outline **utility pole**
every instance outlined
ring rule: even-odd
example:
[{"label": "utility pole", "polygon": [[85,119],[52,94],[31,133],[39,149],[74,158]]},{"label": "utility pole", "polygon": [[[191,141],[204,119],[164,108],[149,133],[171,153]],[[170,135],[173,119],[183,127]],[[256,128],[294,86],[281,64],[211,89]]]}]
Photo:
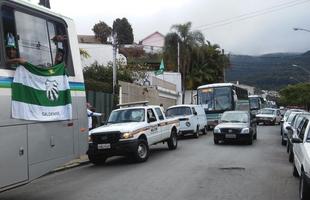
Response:
[{"label": "utility pole", "polygon": [[112,37],[113,53],[113,95],[117,94],[116,93],[116,88],[117,72],[116,61],[117,45],[117,33],[111,33],[113,34]]},{"label": "utility pole", "polygon": [[177,47],[177,61],[178,69],[178,73],[180,73],[180,44],[178,40]]}]

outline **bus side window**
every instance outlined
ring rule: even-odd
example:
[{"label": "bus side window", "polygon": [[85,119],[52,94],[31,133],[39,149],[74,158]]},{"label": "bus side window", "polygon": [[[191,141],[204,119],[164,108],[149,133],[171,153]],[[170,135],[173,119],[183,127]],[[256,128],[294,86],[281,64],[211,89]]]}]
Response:
[{"label": "bus side window", "polygon": [[[4,47],[7,48],[9,39],[15,43],[15,54],[16,58],[22,58],[33,65],[44,68],[48,68],[60,63],[63,62],[67,68],[68,75],[74,75],[73,62],[72,63],[71,53],[69,49],[69,45],[67,29],[65,22],[58,18],[40,16],[40,13],[32,12],[27,13],[23,12],[22,8],[17,8],[16,10],[8,6],[2,6],[1,8],[3,27]],[[7,50],[5,63],[9,60],[9,56],[13,56],[14,52]],[[66,39],[59,40],[57,36],[61,36]],[[16,68],[17,64],[13,67]],[[12,67],[7,65],[7,67]]]},{"label": "bus side window", "polygon": [[6,64],[5,65],[6,68],[12,69],[16,68],[16,64],[9,64],[8,61],[12,59],[18,58],[19,56],[17,41],[16,31],[15,26],[15,21],[14,12],[12,8],[5,6],[4,5],[1,9],[1,15],[3,26],[3,39],[5,51],[5,56],[4,54]]}]

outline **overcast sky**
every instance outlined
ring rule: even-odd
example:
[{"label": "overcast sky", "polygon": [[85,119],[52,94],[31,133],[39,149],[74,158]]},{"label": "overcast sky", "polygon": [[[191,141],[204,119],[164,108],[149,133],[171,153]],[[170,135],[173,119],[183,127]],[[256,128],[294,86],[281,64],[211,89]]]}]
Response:
[{"label": "overcast sky", "polygon": [[[293,27],[305,28],[310,30],[310,0],[111,0],[107,1],[99,0],[75,1],[50,0],[52,10],[74,19],[78,30],[78,34],[93,34],[92,29],[93,25],[101,20],[112,26],[113,22],[116,18],[121,18],[126,17],[131,24],[133,29],[135,41],[137,42],[154,32],[158,31],[165,35],[170,31],[171,25],[184,23],[191,21],[193,25],[193,30],[201,30],[209,42],[218,44],[227,52],[235,54],[248,54],[253,55],[277,52],[302,52],[310,50],[310,32],[300,31],[294,31]],[[35,3],[39,0],[31,0]]]}]

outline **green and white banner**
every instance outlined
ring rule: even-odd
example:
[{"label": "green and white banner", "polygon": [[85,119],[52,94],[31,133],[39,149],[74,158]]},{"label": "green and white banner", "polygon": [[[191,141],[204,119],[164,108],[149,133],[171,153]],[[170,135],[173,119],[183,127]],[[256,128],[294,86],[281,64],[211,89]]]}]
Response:
[{"label": "green and white banner", "polygon": [[72,119],[72,111],[71,96],[68,78],[66,74],[64,64],[62,63],[50,68],[44,69],[27,63],[22,66],[17,67],[12,85],[12,118],[40,121],[52,121]]}]

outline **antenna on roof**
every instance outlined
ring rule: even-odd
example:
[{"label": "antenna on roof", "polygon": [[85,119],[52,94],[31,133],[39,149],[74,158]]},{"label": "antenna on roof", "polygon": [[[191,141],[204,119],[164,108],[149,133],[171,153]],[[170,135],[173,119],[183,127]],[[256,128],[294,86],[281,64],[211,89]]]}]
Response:
[{"label": "antenna on roof", "polygon": [[149,102],[150,101],[140,101],[136,102],[132,102],[120,104],[116,105],[119,106],[121,108],[125,107],[138,106],[136,105],[147,106]]}]

